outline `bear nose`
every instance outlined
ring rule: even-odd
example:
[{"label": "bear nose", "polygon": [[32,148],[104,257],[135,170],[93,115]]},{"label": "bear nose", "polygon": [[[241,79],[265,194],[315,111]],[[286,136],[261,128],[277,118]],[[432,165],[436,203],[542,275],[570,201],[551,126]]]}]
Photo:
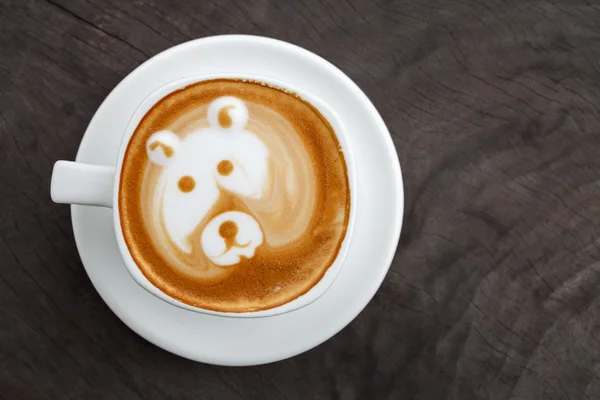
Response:
[{"label": "bear nose", "polygon": [[178,187],[181,192],[188,193],[195,189],[196,183],[193,177],[192,177],[188,175],[181,177],[178,182]]}]

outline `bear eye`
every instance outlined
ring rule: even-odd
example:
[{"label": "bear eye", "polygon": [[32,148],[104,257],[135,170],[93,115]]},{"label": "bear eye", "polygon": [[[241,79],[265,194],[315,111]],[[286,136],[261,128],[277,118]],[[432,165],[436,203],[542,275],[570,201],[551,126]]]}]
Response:
[{"label": "bear eye", "polygon": [[229,160],[224,160],[220,161],[217,167],[217,170],[219,174],[225,176],[230,175],[234,168],[233,163]]},{"label": "bear eye", "polygon": [[178,182],[178,184],[179,190],[185,193],[191,192],[195,187],[195,180],[190,176],[185,176],[181,177]]}]

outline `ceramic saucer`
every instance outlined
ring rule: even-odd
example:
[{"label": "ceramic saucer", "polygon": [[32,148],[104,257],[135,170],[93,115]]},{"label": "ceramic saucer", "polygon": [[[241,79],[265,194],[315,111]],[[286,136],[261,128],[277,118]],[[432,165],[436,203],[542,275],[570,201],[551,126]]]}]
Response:
[{"label": "ceramic saucer", "polygon": [[401,171],[396,152],[385,124],[368,98],[346,75],[327,61],[308,51],[284,42],[260,37],[233,35],[206,38],[185,43],[159,54],[138,67],[113,90],[97,111],[86,131],[75,161],[101,165],[115,165],[122,134],[134,110],[151,91],[168,82],[187,76],[220,72],[242,73],[269,76],[309,92],[325,101],[337,111],[347,128],[355,153],[358,192],[356,224],[350,248],[340,274],[327,292],[315,302],[304,308],[280,316],[252,319],[242,319],[211,316],[175,307],[153,296],[136,284],[127,271],[120,257],[113,228],[111,210],[93,207],[72,206],[72,218],[75,238],[83,264],[93,284],[105,302],[125,324],[147,340],[168,351],[193,360],[218,365],[254,365],[282,360],[313,348],[331,337],[353,320],[372,298],[387,273],[399,239],[403,212],[403,195]]}]

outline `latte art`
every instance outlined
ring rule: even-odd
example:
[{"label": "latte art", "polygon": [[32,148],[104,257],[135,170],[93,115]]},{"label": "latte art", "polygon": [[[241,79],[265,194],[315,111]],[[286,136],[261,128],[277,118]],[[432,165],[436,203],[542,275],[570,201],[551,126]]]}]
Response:
[{"label": "latte art", "polygon": [[[152,211],[156,224],[157,234],[169,240],[185,253],[191,253],[195,234],[203,235],[200,225],[207,218],[224,190],[244,198],[261,199],[267,183],[268,150],[263,142],[254,134],[244,129],[248,119],[248,111],[244,102],[234,97],[229,96],[216,99],[209,106],[207,112],[208,127],[199,129],[182,138],[170,131],[159,131],[148,138],[147,150],[150,161],[162,168],[155,178],[148,179],[147,185],[154,188]],[[243,235],[247,228],[247,218],[242,218],[240,228]],[[202,259],[198,258],[194,260],[199,270],[205,266]],[[205,255],[214,253],[212,249],[202,246]],[[259,225],[249,216],[252,220],[250,226],[254,227]],[[165,231],[161,232],[163,226]]]},{"label": "latte art", "polygon": [[163,99],[148,112],[134,133],[125,156],[119,191],[119,206],[125,240],[136,263],[147,278],[162,291],[185,303],[212,310],[238,312],[271,308],[290,301],[306,292],[319,281],[336,257],[345,235],[349,216],[349,188],[344,158],[331,126],[316,109],[293,94],[257,83],[232,80],[216,80],[199,83],[177,91]]}]

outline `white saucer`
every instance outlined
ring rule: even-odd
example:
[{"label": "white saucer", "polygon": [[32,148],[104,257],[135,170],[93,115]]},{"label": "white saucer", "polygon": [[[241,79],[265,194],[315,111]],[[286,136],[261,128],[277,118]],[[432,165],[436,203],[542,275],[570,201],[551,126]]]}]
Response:
[{"label": "white saucer", "polygon": [[398,243],[403,215],[403,193],[401,172],[396,152],[385,124],[365,94],[342,72],[328,62],[314,54],[287,43],[259,37],[233,35],[200,39],[174,47],[150,59],[127,76],[108,96],[96,113],[84,135],[76,161],[101,165],[115,165],[122,133],[137,106],[154,89],[166,83],[185,76],[223,72],[267,75],[316,95],[335,109],[346,125],[355,150],[358,194],[356,223],[351,246],[339,276],[328,291],[317,301],[306,307],[290,313],[272,317],[253,319],[224,318],[183,310],[158,299],[137,285],[128,273],[119,255],[113,227],[111,210],[84,206],[71,206],[74,234],[82,261],[93,284],[106,303],[124,323],[147,340],[168,351],[193,360],[220,365],[252,365],[273,362],[293,356],[313,348],[331,337],[353,320],[372,298],[387,273]]}]

